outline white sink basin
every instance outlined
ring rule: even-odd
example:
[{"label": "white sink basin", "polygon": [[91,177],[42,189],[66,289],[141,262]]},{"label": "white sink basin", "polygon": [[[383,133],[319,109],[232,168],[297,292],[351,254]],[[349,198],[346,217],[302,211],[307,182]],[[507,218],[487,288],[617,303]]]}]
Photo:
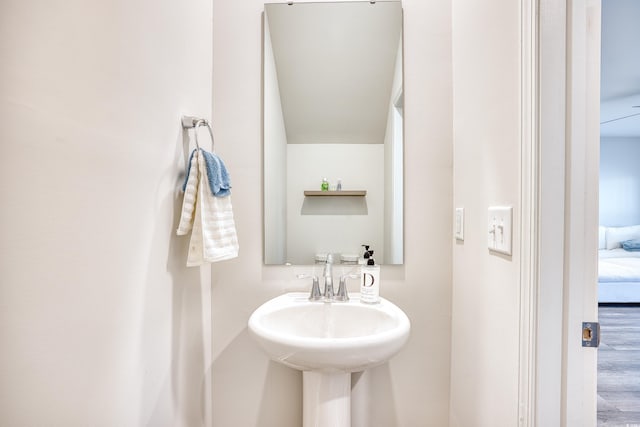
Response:
[{"label": "white sink basin", "polygon": [[303,427],[348,427],[352,426],[351,409],[351,372],[363,371],[387,361],[401,349],[409,337],[410,323],[405,313],[392,303],[382,298],[379,304],[361,304],[359,294],[352,295],[349,302],[309,302],[307,293],[288,293],[268,301],[254,311],[248,322],[249,332],[272,359],[303,372]]},{"label": "white sink basin", "polygon": [[307,293],[288,293],[272,299],[256,309],[249,319],[248,327],[251,333],[270,358],[293,368],[305,371],[326,371],[357,372],[385,362],[399,351],[406,342],[410,331],[410,322],[405,313],[394,304],[382,298],[379,304],[370,305],[361,303],[358,294],[352,294],[349,302],[309,302]]}]

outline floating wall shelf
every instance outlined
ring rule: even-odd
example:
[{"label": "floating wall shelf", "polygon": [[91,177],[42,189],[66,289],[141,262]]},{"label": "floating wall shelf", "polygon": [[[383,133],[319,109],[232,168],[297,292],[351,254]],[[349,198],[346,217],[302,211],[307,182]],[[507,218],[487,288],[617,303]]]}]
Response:
[{"label": "floating wall shelf", "polygon": [[366,196],[367,190],[353,190],[347,191],[349,190],[335,191],[319,191],[305,190],[304,193],[305,196],[314,196],[312,197],[321,196],[357,196],[362,197]]}]

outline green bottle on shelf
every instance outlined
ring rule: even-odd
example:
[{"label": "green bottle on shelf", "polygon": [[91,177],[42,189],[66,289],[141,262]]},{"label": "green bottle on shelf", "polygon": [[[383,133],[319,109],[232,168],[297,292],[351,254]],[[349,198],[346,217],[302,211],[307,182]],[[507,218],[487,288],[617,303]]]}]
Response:
[{"label": "green bottle on shelf", "polygon": [[329,181],[328,183],[327,178],[323,178],[321,185],[321,190],[324,191],[328,191],[329,189]]}]

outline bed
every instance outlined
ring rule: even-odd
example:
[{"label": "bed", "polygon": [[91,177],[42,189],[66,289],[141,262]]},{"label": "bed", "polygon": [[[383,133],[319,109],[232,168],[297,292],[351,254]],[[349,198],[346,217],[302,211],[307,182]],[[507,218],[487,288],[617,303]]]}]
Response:
[{"label": "bed", "polygon": [[598,271],[598,302],[603,303],[640,303],[640,251],[635,250],[631,251],[625,250],[622,246],[623,242],[627,242],[634,239],[640,239],[640,226],[616,227],[601,227],[600,232]]}]

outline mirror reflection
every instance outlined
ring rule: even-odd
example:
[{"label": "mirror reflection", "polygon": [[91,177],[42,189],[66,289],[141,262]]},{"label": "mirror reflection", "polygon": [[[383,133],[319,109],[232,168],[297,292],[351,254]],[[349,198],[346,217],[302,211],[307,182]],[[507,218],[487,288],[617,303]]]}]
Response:
[{"label": "mirror reflection", "polygon": [[363,253],[361,245],[371,245],[377,264],[403,264],[403,104],[402,11],[400,2],[379,2],[266,4],[263,29],[263,166],[264,260],[266,264],[312,264],[328,253],[334,253],[336,261],[351,262]]}]

